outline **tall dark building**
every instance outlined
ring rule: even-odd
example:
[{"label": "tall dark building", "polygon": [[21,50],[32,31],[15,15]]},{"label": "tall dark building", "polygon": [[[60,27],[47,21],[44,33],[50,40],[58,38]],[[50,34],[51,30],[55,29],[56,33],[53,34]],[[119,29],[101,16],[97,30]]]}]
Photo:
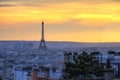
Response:
[{"label": "tall dark building", "polygon": [[40,44],[39,49],[47,49],[44,37],[44,22],[42,20],[42,31],[41,40]]}]

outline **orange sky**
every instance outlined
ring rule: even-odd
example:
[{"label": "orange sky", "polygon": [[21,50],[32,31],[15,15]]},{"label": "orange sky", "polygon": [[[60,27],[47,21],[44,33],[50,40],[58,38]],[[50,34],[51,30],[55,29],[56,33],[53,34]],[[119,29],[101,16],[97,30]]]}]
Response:
[{"label": "orange sky", "polygon": [[120,42],[120,2],[116,0],[106,0],[102,1],[98,0],[73,0],[75,1],[70,0],[66,0],[66,2],[63,0],[60,1],[56,0],[50,0],[52,1],[44,0],[33,0],[35,1],[29,0],[1,0],[0,3],[0,40],[40,40],[41,36],[41,21],[44,20],[45,22],[45,37],[47,41],[68,41],[87,42]]}]

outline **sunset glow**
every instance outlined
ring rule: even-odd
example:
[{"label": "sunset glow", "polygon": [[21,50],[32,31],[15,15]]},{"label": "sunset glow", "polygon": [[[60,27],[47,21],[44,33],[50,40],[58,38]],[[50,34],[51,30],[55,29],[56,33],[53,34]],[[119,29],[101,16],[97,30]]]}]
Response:
[{"label": "sunset glow", "polygon": [[25,0],[27,1],[19,0],[21,1],[13,0],[9,1],[8,0],[4,1],[0,1],[0,40],[40,40],[41,32],[41,21],[44,20],[45,22],[45,37],[47,41],[68,41],[87,42],[120,42],[120,2],[116,1],[106,0],[103,2],[98,1],[100,0],[93,0],[93,2],[89,0],[81,1],[83,0],[77,1],[78,0],[63,2],[65,1],[57,2],[57,0],[51,0],[51,2],[45,1],[40,0],[42,1],[35,0],[35,2],[30,0],[31,1]]}]

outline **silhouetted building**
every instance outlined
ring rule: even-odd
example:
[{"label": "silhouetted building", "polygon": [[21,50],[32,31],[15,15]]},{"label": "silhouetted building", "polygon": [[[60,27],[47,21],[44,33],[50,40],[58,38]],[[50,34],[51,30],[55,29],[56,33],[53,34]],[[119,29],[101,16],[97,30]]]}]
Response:
[{"label": "silhouetted building", "polygon": [[44,37],[44,22],[42,20],[42,31],[41,40],[40,44],[39,49],[47,49]]}]

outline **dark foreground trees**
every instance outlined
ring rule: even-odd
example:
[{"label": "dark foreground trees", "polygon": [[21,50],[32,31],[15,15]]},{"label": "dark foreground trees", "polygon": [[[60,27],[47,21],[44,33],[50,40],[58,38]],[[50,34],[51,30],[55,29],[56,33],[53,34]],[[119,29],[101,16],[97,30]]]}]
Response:
[{"label": "dark foreground trees", "polygon": [[76,78],[80,76],[87,77],[90,75],[94,75],[98,77],[100,77],[102,74],[102,70],[101,65],[99,61],[99,60],[96,59],[94,55],[87,54],[86,52],[81,53],[83,54],[77,55],[79,56],[75,58],[74,57],[73,62],[71,62],[65,63],[64,76],[63,75],[64,79],[69,78],[69,79],[74,78]]}]

